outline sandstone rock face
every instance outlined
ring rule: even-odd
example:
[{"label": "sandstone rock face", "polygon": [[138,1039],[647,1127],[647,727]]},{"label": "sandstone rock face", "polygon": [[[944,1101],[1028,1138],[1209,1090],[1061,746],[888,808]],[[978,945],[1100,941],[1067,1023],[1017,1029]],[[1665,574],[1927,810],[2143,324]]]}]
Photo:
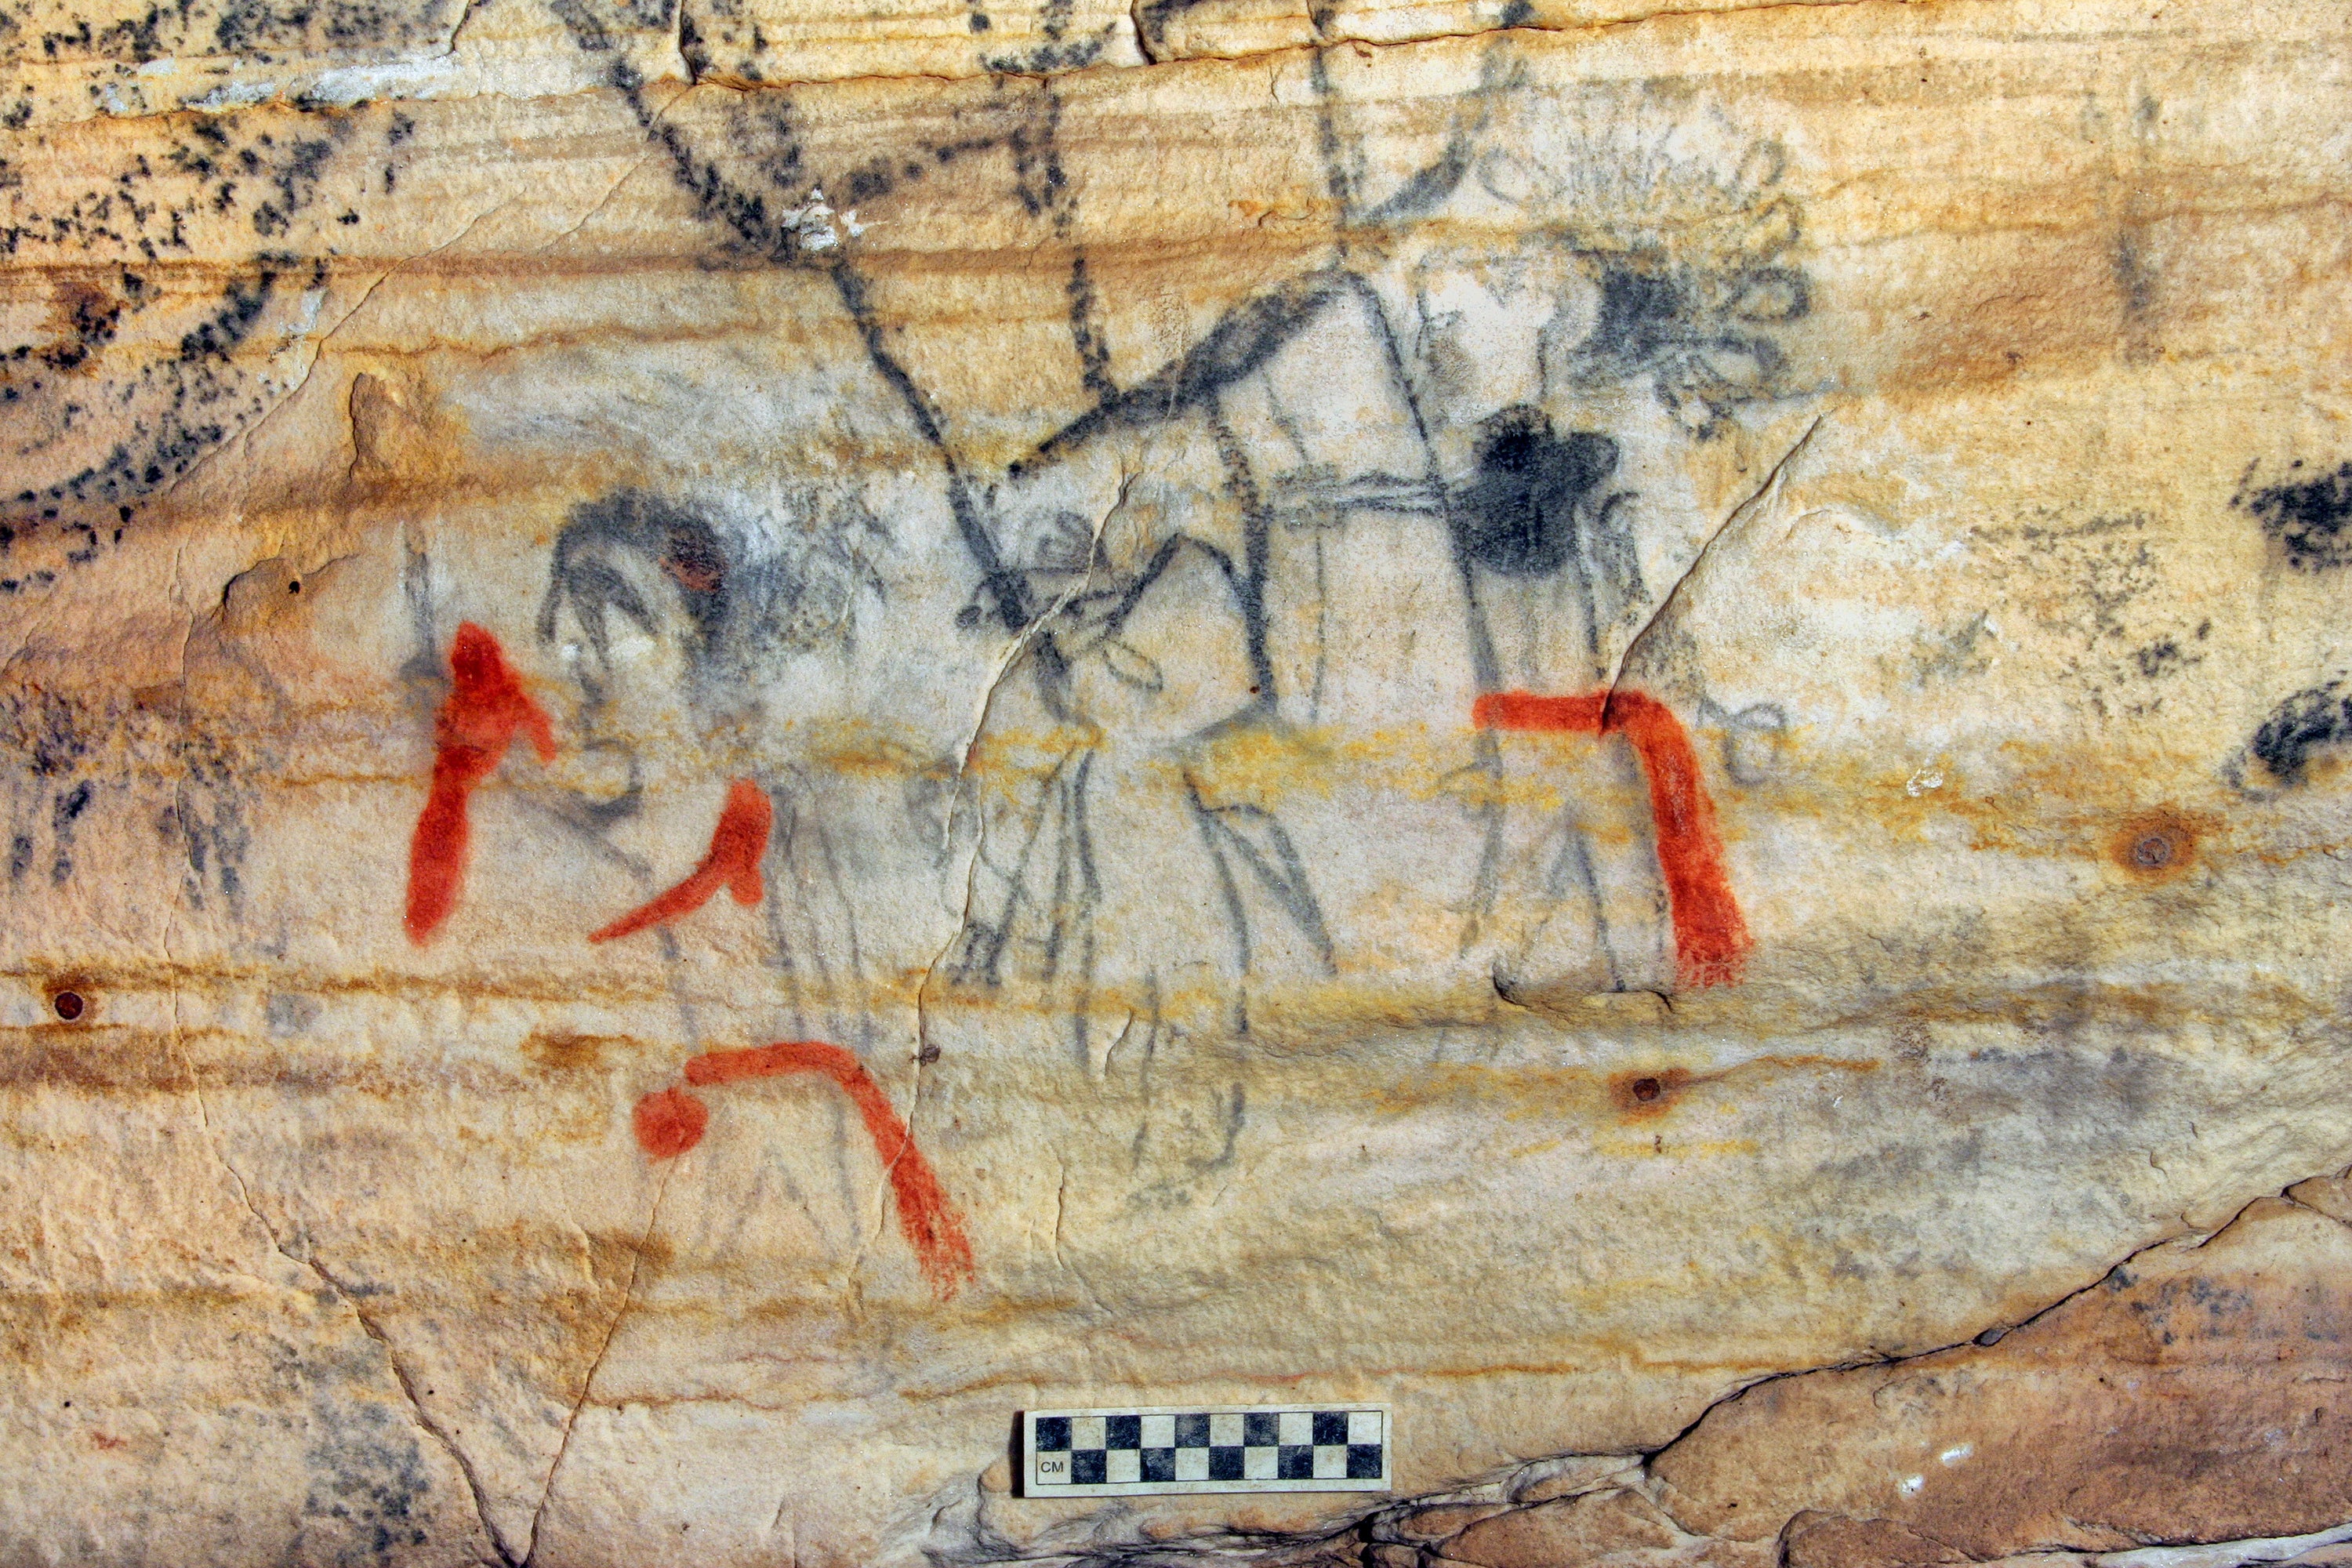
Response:
[{"label": "sandstone rock face", "polygon": [[[5,900],[0,902],[0,1562],[150,1564],[1261,1563],[1380,1567],[2327,1562],[2352,1515],[2345,794],[2352,726],[2345,5],[1863,4],[889,0],[12,0],[0,9],[0,432]],[[1326,1401],[1389,1404],[1399,1496],[1017,1497],[1006,1437],[1024,1407]]]}]

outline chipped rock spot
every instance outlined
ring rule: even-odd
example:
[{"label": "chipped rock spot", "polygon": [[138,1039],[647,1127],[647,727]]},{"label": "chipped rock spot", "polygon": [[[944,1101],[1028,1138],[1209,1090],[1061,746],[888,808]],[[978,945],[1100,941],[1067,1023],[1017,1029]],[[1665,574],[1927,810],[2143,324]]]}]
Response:
[{"label": "chipped rock spot", "polygon": [[1630,1122],[1657,1119],[1672,1110],[1679,1095],[1696,1079],[1686,1068],[1672,1068],[1661,1069],[1616,1073],[1607,1079],[1608,1096],[1622,1121]]},{"label": "chipped rock spot", "polygon": [[2198,867],[2200,841],[2218,827],[2218,820],[2210,815],[2185,812],[2173,807],[2158,807],[2132,815],[2115,828],[2107,840],[2107,859],[2137,885],[2158,885],[2179,879]]}]

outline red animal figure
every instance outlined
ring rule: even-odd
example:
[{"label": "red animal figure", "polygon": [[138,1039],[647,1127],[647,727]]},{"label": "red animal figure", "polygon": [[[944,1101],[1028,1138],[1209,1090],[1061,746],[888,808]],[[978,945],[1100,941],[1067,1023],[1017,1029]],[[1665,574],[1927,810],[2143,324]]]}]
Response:
[{"label": "red animal figure", "polygon": [[[493,635],[471,622],[459,626],[451,654],[452,685],[436,721],[436,754],[430,790],[412,841],[405,926],[411,940],[421,946],[450,915],[462,888],[469,845],[468,798],[473,788],[495,772],[519,731],[528,734],[542,763],[557,754],[552,725],[544,710],[529,696]],[[901,1120],[856,1057],[840,1047],[815,1042],[784,1042],[761,1048],[709,1053],[688,1059],[686,1082],[700,1088],[751,1078],[813,1071],[828,1078],[856,1104],[891,1183],[902,1228],[937,1294],[947,1298],[975,1275],[971,1248],[953,1205]],[[709,849],[695,871],[675,887],[590,936],[597,943],[625,936],[698,910],[724,885],[740,906],[757,905],[764,894],[761,866],[772,833],[772,809],[765,793],[749,780],[733,781]],[[673,1088],[645,1097],[633,1116],[638,1142],[655,1158],[670,1158],[696,1146],[708,1127],[709,1109],[684,1089]]]},{"label": "red animal figure", "polygon": [[1519,691],[1486,693],[1474,703],[1474,722],[1486,729],[1625,736],[1641,762],[1648,784],[1661,869],[1665,884],[1675,940],[1679,986],[1687,989],[1738,983],[1751,941],[1728,881],[1713,806],[1699,778],[1696,756],[1682,725],[1664,704],[1643,693],[1601,691],[1572,696],[1543,696]]},{"label": "red animal figure", "polygon": [[[683,1071],[688,1085],[716,1086],[747,1079],[814,1072],[830,1079],[858,1110],[892,1186],[900,1226],[933,1289],[944,1300],[975,1274],[971,1249],[954,1208],[902,1121],[857,1059],[850,1052],[827,1043],[781,1042],[760,1048],[707,1053],[689,1059]],[[635,1130],[641,1145],[656,1159],[673,1157],[695,1147],[708,1126],[709,1111],[701,1100],[675,1086],[643,1098],[634,1110]]]},{"label": "red animal figure", "polygon": [[[818,1042],[784,1042],[760,1048],[708,1053],[689,1059],[683,1071],[687,1083],[700,1088],[742,1079],[813,1072],[831,1079],[857,1108],[891,1182],[902,1229],[937,1294],[948,1298],[974,1273],[971,1247],[953,1206],[903,1122],[854,1055],[840,1047]],[[635,933],[700,909],[723,885],[742,906],[756,905],[764,895],[761,867],[772,832],[772,807],[765,793],[749,780],[735,780],[704,858],[688,877],[666,892],[590,935],[598,943]],[[656,1160],[676,1157],[698,1145],[709,1125],[708,1106],[684,1089],[674,1087],[644,1097],[633,1115],[640,1145]]]},{"label": "red animal figure", "polygon": [[766,794],[749,780],[734,780],[705,858],[688,878],[632,912],[593,932],[588,941],[599,943],[626,936],[699,910],[724,884],[740,906],[756,906],[764,894],[761,868],[772,829],[772,809]]},{"label": "red animal figure", "polygon": [[452,684],[436,720],[436,752],[429,794],[412,840],[405,925],[411,942],[423,946],[453,910],[463,884],[469,847],[468,799],[473,789],[497,769],[519,731],[527,731],[541,763],[552,762],[557,751],[548,714],[525,691],[494,636],[469,621],[459,626],[451,653]]}]

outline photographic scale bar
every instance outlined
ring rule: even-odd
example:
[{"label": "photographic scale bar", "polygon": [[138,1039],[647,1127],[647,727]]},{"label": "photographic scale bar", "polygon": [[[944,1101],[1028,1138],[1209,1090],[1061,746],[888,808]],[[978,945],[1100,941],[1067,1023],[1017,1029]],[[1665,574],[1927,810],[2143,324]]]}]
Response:
[{"label": "photographic scale bar", "polygon": [[1391,1484],[1390,1411],[1381,1405],[1113,1407],[1023,1412],[1023,1475],[1025,1496],[1131,1496],[1225,1492],[1387,1491]]}]

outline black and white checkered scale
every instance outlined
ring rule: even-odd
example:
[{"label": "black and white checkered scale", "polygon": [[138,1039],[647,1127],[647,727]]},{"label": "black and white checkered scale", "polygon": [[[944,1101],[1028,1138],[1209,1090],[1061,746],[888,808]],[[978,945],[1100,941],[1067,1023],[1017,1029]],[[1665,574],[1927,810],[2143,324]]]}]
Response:
[{"label": "black and white checkered scale", "polygon": [[1383,1470],[1384,1416],[1381,1411],[1298,1411],[1037,1416],[1034,1422],[1034,1452],[1040,1457],[1067,1454],[1067,1475],[1057,1466],[1039,1466],[1038,1485],[1090,1485],[1203,1481],[1379,1480]]}]

